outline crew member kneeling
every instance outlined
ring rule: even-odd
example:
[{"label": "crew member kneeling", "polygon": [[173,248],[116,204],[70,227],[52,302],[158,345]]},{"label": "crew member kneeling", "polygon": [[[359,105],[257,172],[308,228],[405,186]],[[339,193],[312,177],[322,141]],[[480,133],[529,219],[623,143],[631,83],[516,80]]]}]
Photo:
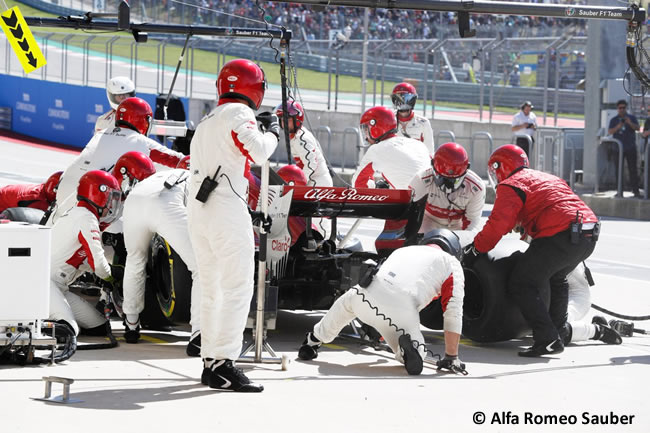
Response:
[{"label": "crew member kneeling", "polygon": [[[458,357],[458,348],[462,326],[464,287],[464,275],[459,259],[461,248],[457,236],[448,230],[439,230],[424,240],[425,245],[410,246],[398,249],[389,256],[367,287],[355,286],[339,297],[321,321],[314,326],[313,332],[309,332],[299,351],[299,359],[308,360],[316,358],[321,344],[331,342],[347,324],[356,318],[378,330],[395,354],[395,358],[404,364],[408,374],[415,375],[421,374],[425,353],[424,338],[420,330],[419,311],[426,307],[434,298],[441,298],[444,324],[445,358],[439,362],[439,367],[455,371],[465,370]],[[406,332],[399,332],[385,319],[379,316],[373,307],[390,319],[393,324]]]},{"label": "crew member kneeling", "polygon": [[50,320],[66,321],[78,335],[79,328],[90,329],[103,326],[106,320],[93,306],[69,290],[69,285],[73,282],[84,272],[89,271],[95,273],[99,278],[112,282],[112,270],[104,255],[100,231],[118,218],[121,212],[121,191],[117,180],[109,173],[99,170],[93,170],[81,176],[77,190],[77,205],[61,216],[52,228],[51,287],[50,296]]},{"label": "crew member kneeling", "polygon": [[[600,228],[598,219],[591,209],[571,190],[565,181],[553,175],[528,168],[528,159],[524,151],[516,145],[507,144],[494,151],[488,160],[488,174],[491,183],[496,186],[496,198],[493,210],[486,224],[465,251],[464,264],[470,266],[478,255],[490,251],[505,234],[517,227],[523,229],[532,240],[529,247],[521,257],[509,278],[507,290],[514,299],[533,332],[534,345],[518,354],[521,356],[532,357],[563,352],[564,346],[558,332],[563,329],[567,319],[568,289],[567,275],[581,262],[590,256],[594,249]],[[540,296],[540,289],[550,281],[550,304],[548,309]]]}]

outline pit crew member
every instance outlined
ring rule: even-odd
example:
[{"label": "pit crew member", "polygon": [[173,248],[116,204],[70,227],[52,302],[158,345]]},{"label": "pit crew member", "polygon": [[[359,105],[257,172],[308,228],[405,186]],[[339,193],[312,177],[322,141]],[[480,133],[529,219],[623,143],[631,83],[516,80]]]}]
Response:
[{"label": "pit crew member", "polygon": [[[444,321],[445,357],[438,366],[455,371],[465,370],[458,356],[458,348],[462,326],[464,287],[464,274],[459,260],[461,249],[458,239],[451,231],[442,229],[437,231],[424,241],[425,245],[409,246],[395,250],[381,266],[367,287],[355,286],[338,298],[323,318],[314,327],[313,332],[308,332],[299,352],[299,359],[308,360],[316,358],[321,344],[333,341],[342,329],[356,318],[378,330],[395,354],[395,358],[403,363],[409,375],[421,374],[425,353],[424,338],[420,330],[419,311],[426,307],[434,298],[441,297]],[[391,323],[402,329],[404,333],[397,331]],[[390,317],[390,322],[379,315]]]},{"label": "pit crew member", "polygon": [[146,156],[137,152],[129,152],[119,159],[113,171],[114,175],[126,181],[130,179],[140,179],[128,194],[124,203],[123,218],[123,232],[127,253],[123,286],[124,295],[123,310],[126,315],[126,326],[125,339],[127,343],[137,343],[140,336],[139,315],[144,310],[145,294],[146,268],[151,240],[155,234],[162,236],[177,253],[186,265],[192,276],[190,324],[192,328],[191,338],[186,350],[188,356],[200,356],[200,348],[199,281],[196,262],[189,235],[186,203],[187,183],[190,175],[188,170],[181,168],[156,173],[152,161]]},{"label": "pit crew member", "polygon": [[201,354],[204,364],[201,381],[212,388],[240,392],[261,392],[263,387],[250,381],[233,361],[239,357],[242,347],[242,338],[253,292],[254,264],[254,246],[253,229],[247,206],[248,182],[246,175],[250,163],[262,164],[271,156],[277,145],[280,129],[277,117],[273,114],[258,118],[264,131],[258,129],[254,111],[259,109],[265,93],[266,81],[262,69],[250,60],[236,59],[226,63],[219,73],[216,84],[219,97],[218,105],[198,125],[190,147],[192,157],[188,201],[188,225],[201,283]]},{"label": "pit crew member", "polygon": [[87,171],[97,169],[111,170],[120,156],[129,151],[138,151],[150,157],[153,162],[158,164],[157,169],[168,167],[175,168],[180,160],[184,155],[178,152],[172,151],[146,136],[149,130],[151,121],[153,117],[151,108],[147,102],[139,98],[128,98],[118,105],[115,127],[96,134],[89,142],[81,153],[64,172],[57,193],[57,209],[50,220],[54,222],[63,213],[74,206],[75,201],[74,192],[80,177]]},{"label": "pit crew member", "polygon": [[352,185],[357,188],[373,188],[381,186],[397,189],[407,189],[414,174],[419,172],[430,165],[430,157],[426,148],[422,143],[412,139],[397,135],[397,120],[391,109],[379,106],[368,109],[361,117],[360,126],[364,139],[371,145],[361,160],[359,166],[352,179]]},{"label": "pit crew member", "polygon": [[450,142],[440,146],[434,155],[433,166],[420,171],[410,182],[410,188],[414,190],[413,200],[418,201],[427,194],[427,200],[420,232],[425,233],[436,228],[447,228],[451,230],[469,230],[476,231],[480,228],[482,211],[485,204],[485,186],[481,178],[471,170],[467,153],[461,145]]},{"label": "pit crew member", "polygon": [[77,190],[78,204],[60,217],[52,228],[51,282],[50,299],[50,320],[67,322],[78,335],[80,328],[89,329],[103,326],[106,320],[104,316],[85,300],[69,290],[69,285],[85,272],[92,272],[103,280],[112,281],[112,273],[111,268],[104,255],[100,226],[103,228],[120,216],[122,202],[121,197],[122,193],[118,182],[111,174],[100,170],[92,170],[81,176]]},{"label": "pit crew member", "polygon": [[[304,111],[302,105],[295,101],[288,101],[287,106],[290,140],[290,150],[297,166],[303,170],[308,180],[308,186],[331,187],[333,183],[323,151],[318,141],[314,136],[304,125]],[[279,120],[281,128],[284,129],[282,104],[279,104],[274,110]]]},{"label": "pit crew member", "polygon": [[[523,150],[516,145],[508,144],[496,149],[488,159],[488,173],[491,184],[496,185],[496,198],[493,210],[486,224],[465,251],[465,265],[470,266],[478,255],[490,251],[502,237],[517,226],[523,230],[523,235],[532,237],[529,248],[524,252],[509,278],[507,290],[521,310],[523,316],[533,331],[534,345],[518,354],[525,357],[537,357],[542,355],[560,353],[564,350],[564,344],[557,331],[563,328],[567,319],[568,289],[567,275],[581,262],[590,256],[595,247],[600,228],[598,219],[591,209],[571,190],[565,181],[555,176],[529,168],[528,158]],[[540,288],[547,280],[550,284],[550,306],[546,307],[539,294]]]},{"label": "pit crew member", "polygon": [[59,171],[49,176],[47,180],[41,184],[23,184],[7,185],[0,188],[0,213],[9,208],[22,207],[29,207],[39,209],[45,211],[56,200],[56,190],[63,172]]},{"label": "pit crew member", "polygon": [[116,110],[121,102],[130,97],[136,96],[135,84],[127,77],[122,76],[118,76],[110,79],[107,84],[106,89],[107,98],[112,109],[98,117],[95,126],[95,133],[108,128],[115,128]]},{"label": "pit crew member", "polygon": [[418,96],[415,87],[408,83],[398,83],[394,88],[391,95],[391,99],[395,109],[398,122],[398,135],[417,140],[424,143],[430,155],[434,155],[434,144],[433,131],[430,123],[428,119],[415,113],[414,108]]}]

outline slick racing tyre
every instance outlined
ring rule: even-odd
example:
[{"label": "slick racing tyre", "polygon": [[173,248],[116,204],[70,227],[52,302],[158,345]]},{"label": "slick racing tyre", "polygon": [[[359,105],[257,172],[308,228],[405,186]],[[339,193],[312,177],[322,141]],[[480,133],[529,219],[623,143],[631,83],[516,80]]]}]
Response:
[{"label": "slick racing tyre", "polygon": [[151,253],[148,267],[149,271],[146,284],[145,308],[140,317],[143,325],[150,328],[166,327],[173,324],[190,322],[190,307],[192,280],[191,274],[180,257],[162,237],[156,235],[151,244]]},{"label": "slick racing tyre", "polygon": [[24,207],[17,207],[15,208],[9,208],[0,213],[0,219],[6,219],[11,221],[24,222],[32,224],[39,224],[44,214],[42,210],[34,208]]},{"label": "slick racing tyre", "polygon": [[[528,246],[525,242],[513,239],[504,239],[491,252],[480,257],[475,263],[472,269],[465,269],[465,290],[463,324],[463,335],[472,340],[479,342],[496,342],[519,338],[529,334],[530,330],[522,316],[520,311],[511,298],[506,292],[509,276],[522,253]],[[541,297],[548,305],[550,290],[548,283],[540,292]]]}]

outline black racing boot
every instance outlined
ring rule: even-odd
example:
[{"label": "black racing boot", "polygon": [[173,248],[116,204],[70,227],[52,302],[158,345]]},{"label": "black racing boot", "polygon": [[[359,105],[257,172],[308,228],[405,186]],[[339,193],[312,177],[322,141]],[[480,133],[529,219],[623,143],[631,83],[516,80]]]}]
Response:
[{"label": "black racing boot", "polygon": [[140,330],[141,328],[139,320],[136,324],[130,324],[125,318],[124,323],[125,328],[124,337],[125,341],[129,344],[135,344],[139,342],[140,336]]},{"label": "black racing boot", "polygon": [[212,363],[210,367],[205,367],[202,373],[201,382],[207,385],[211,388],[224,391],[243,392],[262,392],[265,388],[259,384],[252,383],[249,378],[245,375],[241,369],[237,368],[231,360],[217,360]]},{"label": "black racing boot", "polygon": [[423,369],[423,361],[421,355],[417,349],[417,343],[412,340],[409,334],[405,334],[399,337],[399,345],[404,364],[405,367],[409,375],[420,375]]},{"label": "black racing boot", "polygon": [[562,341],[564,346],[566,346],[571,342],[572,334],[572,329],[571,325],[567,322],[565,322],[562,328],[558,330],[560,338]]},{"label": "black racing boot", "polygon": [[592,317],[592,324],[598,324],[606,326],[610,326],[609,325],[606,318],[602,316],[598,315],[596,315]]},{"label": "black racing boot", "polygon": [[595,336],[591,338],[594,340],[598,340],[602,341],[607,344],[617,345],[622,343],[622,339],[620,334],[614,329],[610,327],[605,318],[601,316],[594,316],[592,319],[592,323],[596,328]]},{"label": "black racing boot", "polygon": [[311,360],[317,358],[318,354],[318,350],[322,343],[314,336],[312,332],[307,332],[306,337],[301,346],[298,353],[298,357],[302,360]]},{"label": "black racing boot", "polygon": [[200,356],[201,348],[201,334],[197,332],[197,335],[190,340],[186,348],[186,352],[187,356],[192,357],[198,357]]},{"label": "black racing boot", "polygon": [[564,350],[564,346],[561,339],[557,339],[550,342],[544,343],[535,343],[530,347],[523,351],[518,352],[518,355],[524,357],[539,357],[545,355],[562,353]]}]

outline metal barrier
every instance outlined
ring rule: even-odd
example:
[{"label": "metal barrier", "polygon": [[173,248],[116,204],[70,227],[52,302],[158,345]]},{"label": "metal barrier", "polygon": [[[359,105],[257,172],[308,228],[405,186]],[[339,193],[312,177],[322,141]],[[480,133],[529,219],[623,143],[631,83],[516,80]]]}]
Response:
[{"label": "metal barrier", "polygon": [[[605,143],[615,143],[618,147],[618,163],[617,186],[617,192],[616,197],[623,197],[623,145],[621,141],[610,136],[605,137],[601,137],[599,141],[599,147]],[[600,174],[599,172],[597,177],[596,175],[595,191],[599,193],[599,180]],[[647,189],[646,194],[647,196]],[[646,152],[647,155],[647,149]]]},{"label": "metal barrier", "polygon": [[513,135],[511,142],[514,144],[517,144],[517,139],[521,138],[525,139],[528,143],[528,151],[529,161],[531,168],[536,168],[535,155],[536,157],[535,151],[534,142],[531,136],[526,134],[522,135]]},{"label": "metal barrier", "polygon": [[324,125],[320,125],[315,131],[314,130],[316,138],[319,143],[321,143],[321,150],[323,150],[322,147],[322,142],[320,138],[321,132],[325,132],[327,135],[327,145],[325,151],[323,152],[326,158],[328,158],[330,153],[332,138],[332,132],[329,126]]},{"label": "metal barrier", "polygon": [[347,167],[346,160],[347,139],[348,134],[353,134],[356,138],[356,143],[353,148],[356,150],[356,161],[354,161],[355,168],[362,157],[362,149],[366,149],[368,146],[363,143],[363,139],[359,129],[355,127],[347,127],[343,130],[342,143],[342,159],[341,168],[342,170]]},{"label": "metal barrier", "polygon": [[[493,144],[494,144],[492,135],[488,132],[484,131],[480,131],[473,134],[470,139],[470,161],[472,168],[479,176],[483,177],[487,177],[487,162],[489,157],[493,150]],[[475,159],[475,142],[478,137],[483,137],[487,139],[489,146],[488,150],[484,164],[477,164],[477,161]]]},{"label": "metal barrier", "polygon": [[440,139],[441,136],[445,135],[449,137],[451,142],[456,142],[456,137],[454,132],[450,130],[440,130],[436,136],[436,140],[437,146],[441,146],[439,144],[443,142]]},{"label": "metal barrier", "polygon": [[647,149],[650,149],[650,143],[646,143],[644,155],[643,160],[643,198],[648,199],[648,184],[650,184],[649,177],[648,175],[650,171],[648,165],[648,158],[650,158],[650,151]]}]

